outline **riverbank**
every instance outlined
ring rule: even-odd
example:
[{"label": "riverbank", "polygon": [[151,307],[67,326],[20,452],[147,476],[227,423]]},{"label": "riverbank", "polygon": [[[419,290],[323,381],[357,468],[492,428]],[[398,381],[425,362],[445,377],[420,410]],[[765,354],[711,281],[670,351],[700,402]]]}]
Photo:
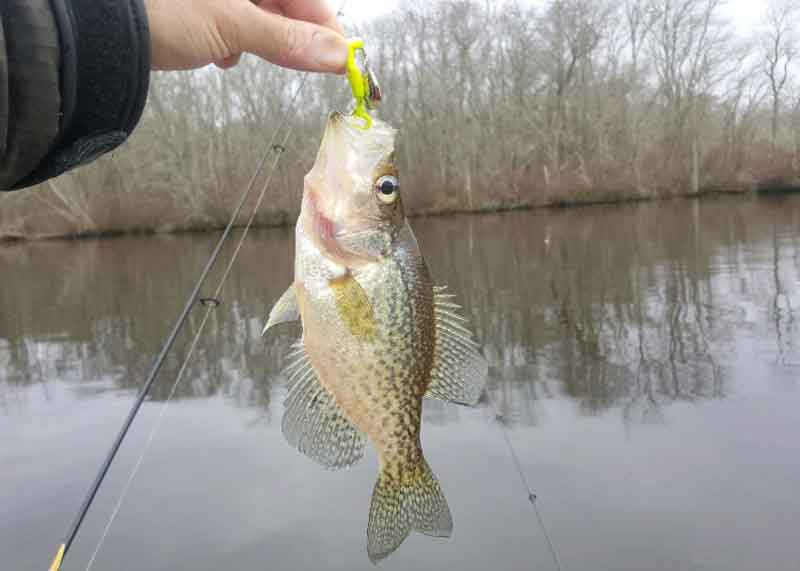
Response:
[{"label": "riverbank", "polygon": [[[779,179],[756,183],[732,183],[703,186],[697,194],[688,192],[663,194],[637,192],[632,189],[600,191],[596,189],[578,188],[534,195],[522,200],[507,200],[485,203],[471,207],[442,204],[435,207],[408,208],[408,217],[413,218],[444,216],[459,214],[480,214],[544,208],[565,208],[607,204],[681,199],[704,198],[720,195],[755,195],[800,192],[800,180]],[[225,228],[225,221],[221,218],[217,220],[199,220],[186,224],[175,223],[169,224],[130,226],[123,228],[105,228],[73,226],[68,220],[54,221],[53,228],[61,228],[61,231],[44,231],[21,227],[0,227],[0,244],[4,243],[37,240],[107,238],[134,235],[145,235],[179,233],[198,233],[219,231]],[[254,227],[281,227],[294,225],[298,212],[285,210],[269,210],[258,217]],[[247,218],[243,217],[235,226],[244,227]],[[42,189],[36,189],[25,193],[31,196]],[[53,211],[50,217],[58,217],[58,211]]]}]

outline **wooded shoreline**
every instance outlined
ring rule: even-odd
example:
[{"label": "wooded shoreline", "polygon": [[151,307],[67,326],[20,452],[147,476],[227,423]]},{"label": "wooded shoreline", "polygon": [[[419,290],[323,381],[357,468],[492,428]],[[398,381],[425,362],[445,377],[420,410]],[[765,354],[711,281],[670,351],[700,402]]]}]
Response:
[{"label": "wooded shoreline", "polygon": [[[558,209],[644,202],[680,200],[697,200],[725,196],[759,196],[800,192],[800,181],[792,182],[778,182],[774,181],[754,188],[732,187],[704,189],[698,194],[678,194],[663,198],[657,197],[629,197],[600,200],[590,198],[584,201],[543,204],[526,204],[491,206],[486,206],[470,210],[456,209],[444,210],[413,211],[407,214],[410,219],[444,216],[463,215],[475,215],[543,209]],[[130,230],[111,230],[93,233],[40,235],[32,236],[6,234],[0,233],[0,245],[30,241],[49,240],[103,239],[130,236],[145,236],[169,233],[173,234],[219,232],[223,230],[225,226],[221,224],[217,226],[177,228],[168,230],[145,228]],[[272,223],[255,223],[252,228],[280,228],[293,227],[297,218],[287,216],[285,220]],[[245,223],[239,222],[234,228],[242,228]]]},{"label": "wooded shoreline", "polygon": [[[379,116],[399,129],[397,156],[405,207],[410,215],[489,211],[730,193],[747,193],[800,187],[800,38],[800,0],[770,0],[765,16],[745,38],[724,15],[722,0],[549,0],[542,8],[526,2],[485,3],[472,0],[409,0],[395,11],[362,27],[371,64],[385,92]],[[235,69],[153,74],[147,109],[131,140],[110,156],[28,191],[0,194],[0,237],[16,239],[215,229],[225,226],[241,191],[277,127],[286,116],[294,131],[274,174],[268,196],[255,221],[257,226],[290,225],[298,214],[304,176],[314,161],[326,116],[331,110],[348,108],[348,83],[339,76],[309,76],[299,106],[287,108],[298,86],[298,74],[246,57]]]}]

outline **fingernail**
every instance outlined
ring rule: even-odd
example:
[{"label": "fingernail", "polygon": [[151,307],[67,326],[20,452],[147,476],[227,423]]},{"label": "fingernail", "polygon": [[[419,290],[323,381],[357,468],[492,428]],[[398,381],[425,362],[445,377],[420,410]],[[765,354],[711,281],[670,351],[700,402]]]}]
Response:
[{"label": "fingernail", "polygon": [[326,31],[316,31],[311,43],[312,57],[320,66],[322,70],[341,74],[344,73],[347,56],[347,43],[344,37],[334,32]]}]

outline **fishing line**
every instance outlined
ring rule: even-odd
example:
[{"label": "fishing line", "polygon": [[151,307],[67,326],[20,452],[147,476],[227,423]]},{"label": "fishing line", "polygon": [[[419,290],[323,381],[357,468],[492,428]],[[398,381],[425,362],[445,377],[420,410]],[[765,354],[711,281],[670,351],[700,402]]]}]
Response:
[{"label": "fishing line", "polygon": [[[222,234],[216,244],[170,334],[161,349],[137,397],[74,520],[50,567],[50,571],[59,571],[63,559],[69,551],[91,505],[131,425],[160,371],[166,358],[199,298],[201,290],[220,254],[223,246],[230,235],[267,162],[270,152],[275,152],[275,157],[271,169],[241,237],[213,297],[202,298],[206,313],[184,361],[176,381],[139,458],[132,474],[123,490],[123,494],[127,492],[150,445],[194,349],[211,311],[219,305],[219,295],[257,213],[273,175],[278,161],[294,128],[289,129],[281,144],[275,144],[278,135],[285,126],[306,83],[307,75],[303,75],[287,109],[260,158]],[[87,569],[91,566],[122,504],[125,495],[120,497]]]},{"label": "fishing line", "polygon": [[[210,316],[220,304],[219,297],[227,279],[256,216],[273,176],[282,153],[273,146],[269,149],[276,153],[268,175],[242,234],[212,297],[203,298],[212,302],[205,305],[205,310],[203,318],[195,334],[166,400],[154,422],[148,437],[126,482],[122,489],[99,540],[86,567],[86,571],[90,571],[124,502],[130,488],[137,475],[145,457],[149,451],[156,435],[159,430],[174,395],[185,373]],[[279,147],[283,148],[294,130],[291,126]],[[304,78],[295,95],[303,88]]]},{"label": "fishing line", "polygon": [[527,498],[530,503],[552,556],[555,565],[558,571],[563,571],[563,569],[557,548],[552,540],[537,504],[538,497],[533,491],[529,484],[523,468],[515,449],[503,423],[505,417],[500,413],[498,408],[493,404],[488,389],[486,393],[489,404],[494,413],[494,420],[500,431],[506,446],[522,485],[527,493]]}]

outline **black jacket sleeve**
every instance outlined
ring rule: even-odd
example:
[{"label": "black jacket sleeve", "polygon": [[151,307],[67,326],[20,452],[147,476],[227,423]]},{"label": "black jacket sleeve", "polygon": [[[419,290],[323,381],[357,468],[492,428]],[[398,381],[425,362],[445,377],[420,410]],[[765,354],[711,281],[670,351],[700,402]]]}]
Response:
[{"label": "black jacket sleeve", "polygon": [[148,90],[150,62],[150,44],[144,0],[0,0],[0,190],[14,190],[35,184],[91,161],[121,144],[131,133],[141,116]]}]

